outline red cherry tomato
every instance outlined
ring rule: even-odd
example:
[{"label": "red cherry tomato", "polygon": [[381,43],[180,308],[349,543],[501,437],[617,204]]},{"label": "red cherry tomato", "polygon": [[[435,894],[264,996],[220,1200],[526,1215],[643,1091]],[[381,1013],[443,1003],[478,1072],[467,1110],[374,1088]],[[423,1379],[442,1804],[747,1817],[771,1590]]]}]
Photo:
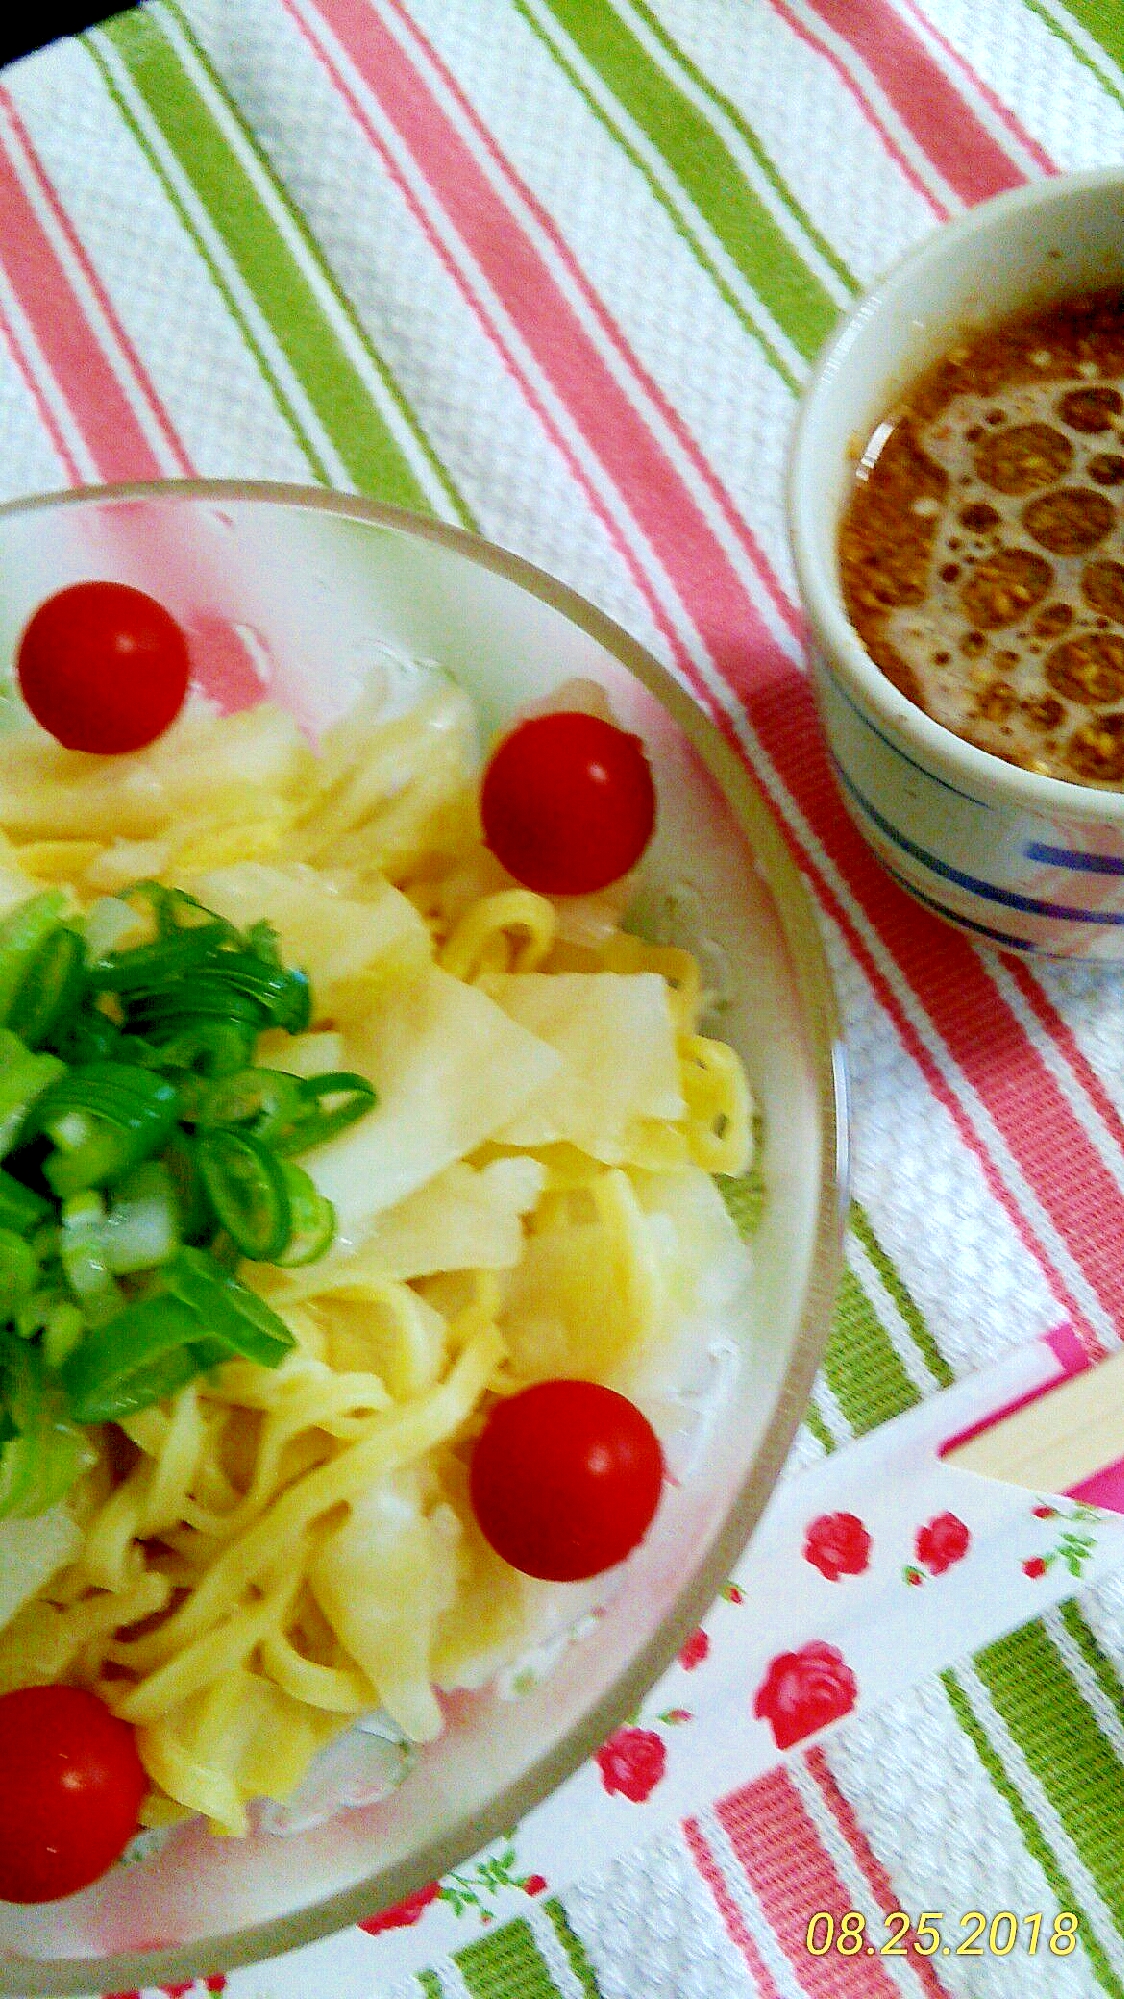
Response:
[{"label": "red cherry tomato", "polygon": [[481,812],[486,843],[509,872],[527,888],[548,895],[581,895],[595,892],[628,873],[641,857],[653,833],[656,808],[652,772],[640,738],[595,715],[558,711],[535,716],[518,725],[497,747],[486,768],[481,789]]},{"label": "red cherry tomato", "polygon": [[129,1725],[113,1715],[97,1696],[81,1688],[56,1685],[24,1688],[0,1696],[0,1899],[20,1903],[47,1901],[71,1894],[99,1878],[119,1855],[137,1828],[138,1811],[149,1784]]},{"label": "red cherry tomato", "polygon": [[623,1560],[646,1534],[659,1500],[664,1468],[661,1448],[649,1421],[628,1398],[593,1381],[559,1379],[542,1382],[494,1405],[477,1442],[470,1469],[470,1494],[481,1530],[493,1549],[514,1568],[542,1580],[573,1581],[593,1576]]},{"label": "red cherry tomato", "polygon": [[24,632],[17,651],[16,675],[27,706],[40,724],[66,748],[108,754],[137,750],[151,743],[171,725],[183,706],[190,674],[185,634],[166,609],[146,594],[129,586],[107,581],[90,581],[69,586],[39,605]]}]

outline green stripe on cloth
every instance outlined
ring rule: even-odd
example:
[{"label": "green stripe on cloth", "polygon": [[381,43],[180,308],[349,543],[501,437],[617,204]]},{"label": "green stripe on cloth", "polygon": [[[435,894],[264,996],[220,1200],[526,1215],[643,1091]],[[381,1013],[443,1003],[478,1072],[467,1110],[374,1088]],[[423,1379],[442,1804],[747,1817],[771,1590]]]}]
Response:
[{"label": "green stripe on cloth", "polygon": [[[610,8],[589,9],[576,0],[544,0],[587,60],[656,148],[668,169],[773,319],[804,357],[811,359],[835,321],[838,311],[819,281],[796,254],[768,210],[745,181],[724,145],[705,120],[661,75]],[[561,47],[544,30],[524,0],[514,2],[590,110],[639,173],[725,301],[793,392],[801,386],[762,326],[752,318],[674,202],[622,130],[597,103]]]},{"label": "green stripe on cloth", "polygon": [[1056,1812],[1118,1927],[1124,1932],[1124,1845],[1120,1837],[1118,1803],[1124,1784],[1124,1768],[1040,1621],[1001,1638],[975,1655],[974,1666],[994,1705]]},{"label": "green stripe on cloth", "polygon": [[835,1441],[827,1427],[814,1403],[810,1400],[804,1412],[803,1424],[827,1454],[832,1453],[837,1447]]},{"label": "green stripe on cloth", "polygon": [[455,1964],[474,1999],[550,1999],[558,1999],[558,1988],[537,1946],[530,1924],[522,1917],[506,1923],[493,1934],[479,1939],[455,1953]]},{"label": "green stripe on cloth", "polygon": [[806,238],[812,243],[849,291],[857,295],[861,288],[857,280],[835,248],[816,226],[808,213],[784,180],[759,139],[738,108],[691,59],[681,45],[674,41],[667,29],[644,0],[632,0],[633,10],[644,22],[648,30],[699,93],[706,96],[734,129]]},{"label": "green stripe on cloth", "polygon": [[1124,1685],[1113,1662],[1100,1646],[1095,1634],[1080,1611],[1076,1602],[1072,1599],[1063,1603],[1059,1608],[1061,1622],[1097,1681],[1103,1694],[1115,1710],[1120,1720],[1124,1723]]},{"label": "green stripe on cloth", "polygon": [[282,206],[292,228],[300,236],[308,263],[314,266],[322,284],[329,290],[338,310],[377,376],[383,391],[424,458],[452,512],[460,525],[476,528],[478,524],[434,449],[389,367],[371,341],[352,302],[339,283],[314,236],[303,211],[293,202],[268,160],[257,137],[237,106],[177,0],[162,0],[167,12],[172,15],[215,91],[220,93],[247,146],[253,150],[277,203]]},{"label": "green stripe on cloth", "polygon": [[311,477],[325,485],[331,484],[326,466],[278,380],[222,272],[216,266],[177,189],[173,185],[123,95],[99,47],[97,34],[89,33],[81,40],[99,73],[108,96],[135,143],[159,181],[170,206],[203,263],[285,423],[305,457]]},{"label": "green stripe on cloth", "polygon": [[833,1328],[823,1365],[825,1378],[853,1434],[861,1435],[921,1401],[920,1391],[910,1378],[852,1269],[845,1268],[836,1304]]},{"label": "green stripe on cloth", "polygon": [[1069,12],[1073,18],[1105,51],[1118,67],[1124,68],[1124,9],[1118,0],[1064,0]]},{"label": "green stripe on cloth", "polygon": [[550,1922],[566,1955],[571,1969],[586,1999],[603,1999],[602,1988],[598,1982],[584,1945],[571,1925],[566,1911],[557,1897],[551,1897],[542,1905],[544,1914]]},{"label": "green stripe on cloth", "polygon": [[436,1975],[430,1971],[423,1971],[415,1975],[419,1986],[426,1999],[444,1999],[444,1993],[442,1985]]},{"label": "green stripe on cloth", "polygon": [[[239,157],[160,29],[155,11],[147,8],[116,16],[100,31],[121,59],[134,86],[270,330],[338,458],[359,489],[394,503],[429,511],[427,497],[320,304],[300,262]],[[254,153],[288,217],[292,213],[255,142]]]},{"label": "green stripe on cloth", "polygon": [[942,1388],[953,1385],[955,1376],[928,1329],[923,1317],[890,1258],[877,1238],[865,1209],[856,1201],[851,1201],[850,1222],[855,1234],[863,1246],[886,1290],[896,1306],[909,1333],[935,1383]]},{"label": "green stripe on cloth", "polygon": [[985,1770],[1014,1818],[1027,1850],[1041,1868],[1060,1908],[1078,1915],[1080,1941],[1102,1988],[1113,1999],[1124,1999],[1124,1991],[1100,1945],[1068,1879],[1035,1818],[1009,1776],[1001,1758],[974,1713],[970,1703],[954,1672],[948,1669],[939,1676],[957,1720],[973,1744]]},{"label": "green stripe on cloth", "polygon": [[1059,18],[1038,0],[1023,0],[1029,12],[1042,20],[1057,39],[1061,41],[1076,61],[1091,72],[1100,86],[1120,105],[1124,108],[1124,94],[1108,74],[1107,64],[1103,67],[1093,60],[1088,51],[1072,34],[1068,33]]}]

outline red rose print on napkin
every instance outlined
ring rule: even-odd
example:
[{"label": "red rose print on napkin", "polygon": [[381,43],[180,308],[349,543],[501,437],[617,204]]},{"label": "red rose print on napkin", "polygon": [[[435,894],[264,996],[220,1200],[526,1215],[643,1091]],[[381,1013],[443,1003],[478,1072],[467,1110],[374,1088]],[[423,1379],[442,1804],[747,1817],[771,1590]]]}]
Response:
[{"label": "red rose print on napkin", "polygon": [[753,1714],[768,1721],[778,1749],[784,1750],[850,1712],[858,1696],[857,1680],[842,1655],[834,1646],[815,1640],[796,1651],[775,1656],[754,1698]]},{"label": "red rose print on napkin", "polygon": [[678,1663],[685,1670],[690,1671],[695,1669],[707,1659],[710,1649],[710,1642],[706,1632],[700,1626],[685,1642],[678,1655]]},{"label": "red rose print on napkin", "polygon": [[[209,1994],[221,1994],[226,1991],[227,1981],[225,1974],[210,1974],[200,1986],[195,1980],[158,1986],[158,1991],[168,1999],[181,1999],[199,1992]],[[105,1994],[103,1999],[142,1999],[141,1993],[134,1988],[128,1991]]]},{"label": "red rose print on napkin", "polygon": [[625,1727],[611,1735],[596,1754],[605,1790],[610,1794],[621,1794],[636,1804],[646,1801],[663,1776],[666,1765],[666,1746],[654,1731]]},{"label": "red rose print on napkin", "polygon": [[1038,1580],[1044,1577],[1048,1571],[1048,1563],[1041,1557],[1033,1557],[1023,1562],[1022,1567],[1024,1575],[1030,1580]]},{"label": "red rose print on napkin", "polygon": [[438,1896],[439,1885],[435,1880],[378,1915],[360,1922],[357,1926],[367,1934],[374,1935],[391,1929],[410,1927],[420,1920],[425,1910]]},{"label": "red rose print on napkin", "polygon": [[947,1512],[935,1517],[917,1531],[915,1539],[915,1551],[919,1562],[934,1576],[942,1574],[966,1555],[971,1543],[971,1534],[965,1523],[952,1513]]},{"label": "red rose print on napkin", "polygon": [[871,1535],[859,1518],[847,1511],[818,1516],[807,1528],[803,1549],[804,1559],[817,1568],[828,1581],[836,1582],[843,1576],[858,1576],[868,1567],[872,1545]]}]

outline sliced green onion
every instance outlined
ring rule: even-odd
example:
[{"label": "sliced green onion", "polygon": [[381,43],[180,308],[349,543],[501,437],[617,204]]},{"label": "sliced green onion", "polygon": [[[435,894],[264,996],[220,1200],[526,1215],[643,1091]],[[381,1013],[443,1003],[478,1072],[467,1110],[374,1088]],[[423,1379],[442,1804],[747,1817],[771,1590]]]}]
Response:
[{"label": "sliced green onion", "polygon": [[33,1053],[8,1029],[0,1027],[0,1157],[11,1150],[37,1102],[51,1085],[64,1074],[64,1064],[55,1056],[44,1053]]},{"label": "sliced green onion", "polygon": [[161,1278],[170,1293],[199,1315],[200,1328],[217,1343],[209,1364],[236,1356],[273,1368],[295,1344],[294,1336],[276,1313],[232,1274],[222,1270],[211,1253],[185,1248],[166,1266]]},{"label": "sliced green onion", "polygon": [[25,1186],[11,1174],[0,1167],[0,1227],[26,1237],[53,1214],[51,1204],[44,1196]]},{"label": "sliced green onion", "polygon": [[162,935],[174,935],[198,926],[205,926],[217,923],[222,925],[229,939],[235,941],[238,934],[233,925],[209,909],[186,891],[157,883],[150,886],[162,889],[162,897],[158,919]]},{"label": "sliced green onion", "polygon": [[179,1246],[178,1208],[172,1177],[166,1165],[151,1159],[117,1182],[104,1228],[106,1262],[110,1271],[117,1276],[155,1268],[168,1261]]},{"label": "sliced green onion", "polygon": [[20,1303],[32,1294],[39,1280],[39,1260],[32,1245],[21,1235],[0,1227],[0,1315],[10,1317]]},{"label": "sliced green onion", "polygon": [[211,964],[198,971],[178,990],[151,996],[133,1004],[136,1024],[152,1034],[162,1029],[168,1034],[211,1020],[244,1024],[256,1036],[268,1022],[267,1008],[257,999],[236,988]]},{"label": "sliced green onion", "polygon": [[[371,1109],[376,1093],[364,1076],[336,1071],[307,1078],[253,1060],[263,1030],[303,1036],[312,1014],[307,975],[284,965],[277,931],[264,919],[241,931],[185,893],[143,880],[96,907],[83,925],[67,917],[68,899],[61,889],[35,896],[0,922],[0,1153],[20,1152],[12,1172],[0,1168],[0,1511],[36,1511],[53,1502],[89,1460],[76,1424],[112,1421],[172,1395],[201,1370],[236,1358],[275,1368],[295,1343],[287,1326],[235,1273],[241,1257],[303,1265],[326,1253],[335,1232],[334,1209],[291,1155],[335,1135]],[[41,1173],[55,1201],[37,1191]]]},{"label": "sliced green onion", "polygon": [[82,1192],[63,1202],[59,1249],[59,1257],[66,1280],[91,1325],[100,1325],[110,1320],[121,1310],[125,1300],[109,1266],[106,1242],[106,1209],[101,1197],[93,1192]]},{"label": "sliced green onion", "polygon": [[82,1064],[105,1060],[127,1061],[139,1059],[146,1046],[139,1035],[126,1035],[118,1024],[98,1008],[83,1008],[63,1025],[55,1040],[58,1051],[67,1063]]},{"label": "sliced green onion", "polygon": [[197,1316],[176,1297],[163,1293],[130,1303],[106,1324],[88,1334],[64,1361],[58,1373],[74,1420],[83,1424],[115,1421],[174,1393],[200,1370],[190,1344],[200,1331]]},{"label": "sliced green onion", "polygon": [[11,911],[0,923],[0,1022],[6,1023],[17,992],[32,961],[51,933],[60,926],[67,904],[66,896],[60,889],[51,889],[34,896]]},{"label": "sliced green onion", "polygon": [[67,1418],[55,1379],[47,1377],[39,1347],[0,1334],[0,1406],[7,1412],[4,1427],[10,1438],[0,1450],[0,1516],[41,1514],[61,1498],[94,1457],[88,1441]]},{"label": "sliced green onion", "polygon": [[57,1369],[78,1344],[87,1331],[87,1324],[84,1314],[72,1301],[60,1298],[49,1304],[43,1319],[42,1350],[45,1364],[50,1369]]},{"label": "sliced green onion", "polygon": [[169,1174],[178,1218],[178,1233],[183,1243],[194,1244],[207,1242],[214,1234],[218,1224],[200,1173],[195,1148],[180,1132],[174,1132],[162,1155],[162,1160]]},{"label": "sliced green onion", "polygon": [[64,1021],[76,1012],[86,989],[85,953],[82,939],[76,932],[59,926],[46,937],[29,962],[12,1000],[8,1014],[8,1025],[29,1048],[36,1049],[49,1037],[54,1037]]},{"label": "sliced green onion", "polygon": [[223,1019],[204,1019],[180,1030],[153,1048],[147,1058],[153,1066],[167,1070],[182,1070],[211,1078],[236,1072],[247,1065],[257,1033],[256,1023]]},{"label": "sliced green onion", "polygon": [[262,919],[254,922],[245,933],[244,940],[247,948],[264,963],[280,968],[282,964],[280,940],[277,930],[268,920]]},{"label": "sliced green onion", "polygon": [[355,1072],[329,1072],[301,1079],[300,1090],[304,1111],[300,1122],[295,1129],[295,1143],[282,1146],[286,1151],[307,1149],[325,1142],[347,1128],[377,1105],[377,1092],[369,1079]]},{"label": "sliced green onion", "polygon": [[291,1218],[289,1242],[276,1260],[283,1268],[300,1267],[318,1260],[330,1248],[335,1235],[336,1215],[332,1202],[318,1190],[305,1170],[289,1160],[284,1160],[283,1171]]},{"label": "sliced green onion", "polygon": [[153,943],[110,954],[89,966],[89,980],[94,989],[115,992],[125,999],[162,993],[206,962],[215,960],[227,938],[226,925],[215,923],[178,931],[171,938],[162,938]]},{"label": "sliced green onion", "polygon": [[212,1081],[204,1092],[199,1105],[198,1124],[201,1131],[224,1127],[245,1126],[260,1141],[277,1149],[286,1150],[285,1141],[294,1131],[304,1113],[300,1079],[280,1070],[249,1067]]},{"label": "sliced green onion", "polygon": [[175,1086],[162,1076],[130,1064],[108,1062],[79,1065],[60,1077],[37,1103],[31,1125],[35,1132],[46,1132],[58,1149],[44,1162],[44,1176],[59,1199],[118,1177],[150,1156],[166,1142],[177,1120],[179,1098]]},{"label": "sliced green onion", "polygon": [[198,1145],[198,1161],[203,1184],[218,1219],[244,1256],[256,1261],[274,1261],[289,1241],[291,1221],[282,1163],[275,1153],[246,1133],[232,1129],[221,1129],[202,1135]]}]

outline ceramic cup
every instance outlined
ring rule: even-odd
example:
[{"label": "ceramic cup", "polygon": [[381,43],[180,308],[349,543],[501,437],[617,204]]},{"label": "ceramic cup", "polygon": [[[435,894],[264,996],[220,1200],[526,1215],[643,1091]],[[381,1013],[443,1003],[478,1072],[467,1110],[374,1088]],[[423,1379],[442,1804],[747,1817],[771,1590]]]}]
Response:
[{"label": "ceramic cup", "polygon": [[928,238],[855,307],[833,336],[818,364],[801,409],[790,468],[789,521],[823,726],[848,812],[887,869],[920,902],[987,943],[1022,953],[1124,961],[1124,792],[1099,790],[1025,771],[963,741],[912,704],[876,668],[848,619],[840,584],[837,533],[859,455],[876,425],[914,378],[966,333],[1060,298],[1124,283],[1124,168],[1040,181],[978,207]]}]

